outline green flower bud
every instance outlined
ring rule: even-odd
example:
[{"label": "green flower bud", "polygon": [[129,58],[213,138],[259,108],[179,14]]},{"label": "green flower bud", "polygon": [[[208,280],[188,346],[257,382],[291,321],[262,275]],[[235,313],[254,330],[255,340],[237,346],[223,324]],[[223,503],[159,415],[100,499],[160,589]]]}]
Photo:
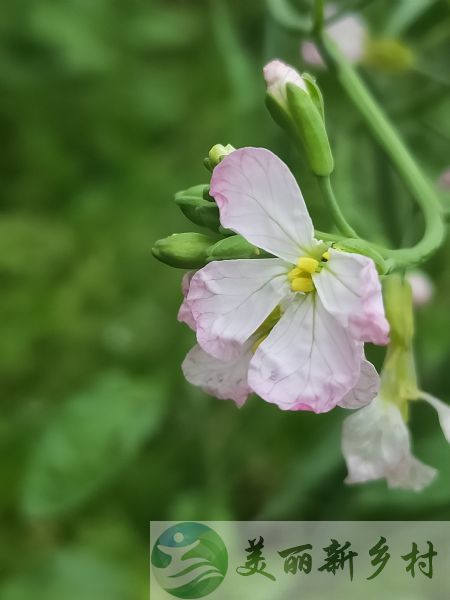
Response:
[{"label": "green flower bud", "polygon": [[400,72],[410,70],[414,66],[415,58],[413,51],[399,40],[386,38],[384,39],[373,39],[369,41],[366,48],[365,59],[367,63],[381,70],[389,72]]},{"label": "green flower bud", "polygon": [[159,260],[171,266],[186,269],[197,269],[202,267],[207,263],[208,249],[217,242],[218,238],[199,233],[190,232],[188,233],[178,233],[157,241],[152,249],[153,255]]},{"label": "green flower bud", "polygon": [[226,260],[248,258],[257,258],[263,256],[268,256],[267,253],[252,245],[240,235],[234,235],[219,241],[210,248],[208,254],[208,261],[219,260]]},{"label": "green flower bud", "polygon": [[203,227],[206,227],[214,231],[218,231],[220,226],[219,215],[219,209],[213,199],[209,200],[204,197],[209,198],[209,185],[199,185],[179,192],[175,196],[175,201],[185,216],[194,223]]},{"label": "green flower bud", "polygon": [[305,153],[312,171],[319,176],[327,176],[331,174],[334,168],[334,163],[323,118],[309,92],[306,92],[294,84],[288,83],[287,88],[288,105],[294,123],[299,133]]},{"label": "green flower bud", "polygon": [[324,121],[323,99],[319,89],[313,78],[307,74],[303,77],[294,69],[279,61],[273,61],[264,67],[264,74],[267,84],[266,104],[274,120],[286,131],[305,154],[311,169],[317,176],[329,176],[333,170],[334,164]]},{"label": "green flower bud", "polygon": [[322,94],[318,86],[315,78],[311,75],[305,72],[301,75],[306,86],[308,92],[311,98],[322,117],[323,120],[325,120],[324,111],[324,103]]},{"label": "green flower bud", "polygon": [[221,144],[216,144],[210,149],[208,157],[204,159],[204,163],[207,169],[212,172],[215,167],[220,163],[223,158],[234,151],[235,149],[230,143],[225,146]]}]

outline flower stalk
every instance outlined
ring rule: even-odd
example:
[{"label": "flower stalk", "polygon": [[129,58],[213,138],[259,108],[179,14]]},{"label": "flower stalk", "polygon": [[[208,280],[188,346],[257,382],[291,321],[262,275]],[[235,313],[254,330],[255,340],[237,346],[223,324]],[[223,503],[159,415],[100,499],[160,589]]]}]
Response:
[{"label": "flower stalk", "polygon": [[318,176],[317,179],[322,195],[324,199],[336,226],[340,233],[346,237],[351,238],[358,238],[358,235],[345,218],[340,208],[334,193],[329,176]]},{"label": "flower stalk", "polygon": [[323,1],[316,1],[316,12],[315,41],[329,69],[333,71],[346,93],[365,121],[372,134],[387,154],[420,208],[424,217],[425,229],[422,239],[416,244],[409,248],[396,249],[376,248],[387,261],[388,271],[398,268],[406,268],[420,264],[437,251],[444,241],[446,230],[443,212],[440,202],[432,186],[400,138],[397,132],[390,122],[357,73],[323,31],[320,20],[317,16]]}]

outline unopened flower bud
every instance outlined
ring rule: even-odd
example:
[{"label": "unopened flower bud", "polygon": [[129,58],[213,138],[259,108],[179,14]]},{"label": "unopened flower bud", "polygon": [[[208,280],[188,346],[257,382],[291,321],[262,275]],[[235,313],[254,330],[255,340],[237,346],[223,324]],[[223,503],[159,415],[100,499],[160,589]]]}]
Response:
[{"label": "unopened flower bud", "polygon": [[226,260],[250,258],[256,258],[262,256],[262,255],[267,256],[267,254],[255,246],[250,243],[240,235],[234,235],[219,241],[209,249],[208,260]]},{"label": "unopened flower bud", "polygon": [[216,144],[210,149],[208,157],[204,159],[204,163],[207,169],[212,172],[215,167],[219,164],[224,157],[228,155],[236,149],[230,144],[228,144],[225,146],[221,144]]},{"label": "unopened flower bud", "polygon": [[152,249],[153,255],[159,260],[171,266],[186,269],[195,269],[200,268],[206,264],[209,248],[216,243],[217,239],[204,234],[191,232],[189,233],[178,233],[157,241]]},{"label": "unopened flower bud", "polygon": [[203,227],[206,227],[214,231],[218,231],[220,226],[219,215],[219,210],[213,199],[209,200],[205,199],[209,194],[209,185],[198,185],[179,192],[175,196],[175,201],[185,216],[194,223]]},{"label": "unopened flower bud", "polygon": [[286,87],[288,83],[292,83],[307,92],[306,84],[300,74],[293,68],[279,60],[273,60],[265,66],[263,70],[264,76],[267,86],[267,94],[271,96],[279,105],[287,111],[289,110],[288,106],[287,93]]},{"label": "unopened flower bud", "polygon": [[409,70],[413,67],[415,58],[412,50],[402,42],[396,39],[384,38],[386,39],[372,39],[368,42],[366,50],[366,61],[371,65],[388,72],[400,72]]},{"label": "unopened flower bud", "polygon": [[296,70],[276,59],[264,67],[264,74],[267,85],[266,104],[275,121],[292,136],[294,140],[299,142],[313,172],[319,176],[328,176],[333,170],[333,159],[324,122],[323,111],[323,101],[319,90],[314,80],[308,76],[302,77]]}]

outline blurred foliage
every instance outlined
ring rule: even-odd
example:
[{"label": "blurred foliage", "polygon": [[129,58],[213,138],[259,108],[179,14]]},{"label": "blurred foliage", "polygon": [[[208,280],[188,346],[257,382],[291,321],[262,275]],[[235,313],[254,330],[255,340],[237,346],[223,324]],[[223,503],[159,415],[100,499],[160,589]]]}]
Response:
[{"label": "blurred foliage", "polygon": [[[422,406],[414,407],[411,425],[419,457],[440,469],[440,478],[423,494],[388,492],[382,482],[360,488],[343,486],[345,470],[338,442],[344,410],[318,416],[301,413],[287,414],[253,397],[240,412],[231,402],[219,402],[190,387],[181,377],[180,364],[194,337],[176,321],[182,271],[166,268],[149,255],[154,239],[192,229],[171,199],[176,191],[208,181],[201,161],[213,143],[269,146],[295,168],[318,229],[331,227],[310,174],[265,113],[260,70],[266,59],[278,57],[299,65],[299,36],[283,31],[268,18],[263,2],[162,0],[150,2],[143,0],[17,0],[0,4],[0,175],[0,264],[2,328],[0,342],[1,411],[0,416],[0,597],[6,600],[94,598],[110,600],[147,597],[148,520],[153,519],[340,519],[449,518],[450,486],[449,449],[430,410]],[[371,0],[362,12],[373,35],[400,37],[417,58],[413,70],[396,75],[363,65],[363,75],[433,180],[448,165],[450,82],[447,65],[450,31],[450,3],[443,0]],[[318,70],[336,162],[335,187],[350,221],[372,239],[411,242],[420,234],[420,223],[401,185],[330,74]],[[423,387],[449,402],[450,259],[448,246],[427,266],[438,290],[434,301],[418,313],[417,354]],[[372,348],[369,353],[379,366],[383,352]]]}]

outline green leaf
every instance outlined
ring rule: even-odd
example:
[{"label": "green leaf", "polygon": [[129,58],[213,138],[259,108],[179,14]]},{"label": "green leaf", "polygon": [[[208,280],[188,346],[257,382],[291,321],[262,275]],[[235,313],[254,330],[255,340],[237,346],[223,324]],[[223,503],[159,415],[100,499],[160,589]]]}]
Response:
[{"label": "green leaf", "polygon": [[385,32],[385,34],[393,37],[399,37],[413,25],[416,21],[422,17],[425,12],[429,10],[435,0],[401,0],[393,4],[392,8],[386,16],[388,17]]},{"label": "green leaf", "polygon": [[80,548],[78,549],[61,551],[44,558],[36,567],[22,573],[15,578],[8,581],[0,589],[0,595],[3,600],[56,600],[76,600],[92,598],[96,600],[127,600],[133,598],[129,588],[134,586],[130,576],[116,564],[106,562]]},{"label": "green leaf", "polygon": [[342,456],[338,450],[340,444],[341,430],[341,420],[333,417],[327,417],[327,425],[322,436],[319,429],[316,441],[307,448],[302,448],[296,453],[286,471],[285,479],[280,485],[275,494],[271,497],[258,516],[261,519],[277,519],[282,515],[286,517],[296,516],[303,513],[313,501],[314,495],[321,483],[333,477],[343,462]]},{"label": "green leaf", "polygon": [[156,432],[163,417],[165,395],[162,386],[157,382],[140,382],[119,373],[112,372],[99,378],[94,385],[70,399],[64,404],[60,412],[48,426],[38,443],[28,465],[21,508],[25,514],[32,517],[55,517],[74,509],[88,500],[106,483],[112,479],[128,463],[134,459],[145,441]]}]

